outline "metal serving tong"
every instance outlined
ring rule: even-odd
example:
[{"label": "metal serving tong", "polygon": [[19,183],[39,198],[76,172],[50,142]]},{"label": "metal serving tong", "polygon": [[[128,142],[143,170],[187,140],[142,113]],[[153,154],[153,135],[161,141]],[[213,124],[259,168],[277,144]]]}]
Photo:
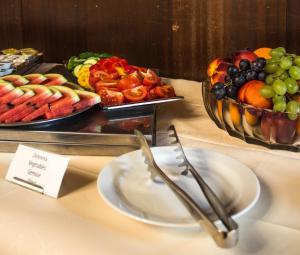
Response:
[{"label": "metal serving tong", "polygon": [[217,227],[215,224],[189,195],[166,175],[157,164],[154,158],[151,150],[144,135],[139,131],[135,129],[135,133],[139,142],[143,153],[146,159],[145,162],[147,164],[153,180],[158,175],[163,181],[169,187],[185,206],[196,221],[207,230],[207,231],[212,237],[218,246],[224,248],[230,248],[236,245],[238,238],[238,225],[228,214],[218,198],[190,163],[186,157],[174,126],[173,125],[169,127],[169,134],[170,138],[175,138],[175,142],[172,143],[178,145],[175,150],[181,153],[181,155],[175,159],[183,159],[183,163],[179,164],[179,166],[185,166],[185,170],[180,174],[185,175],[190,171],[190,172],[197,182],[211,207],[220,220],[223,224],[223,229]]}]

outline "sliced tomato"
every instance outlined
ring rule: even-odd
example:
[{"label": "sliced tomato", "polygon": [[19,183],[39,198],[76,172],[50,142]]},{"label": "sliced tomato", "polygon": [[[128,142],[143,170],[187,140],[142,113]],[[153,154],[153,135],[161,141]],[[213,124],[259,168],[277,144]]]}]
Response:
[{"label": "sliced tomato", "polygon": [[100,81],[98,80],[103,80],[110,79],[110,75],[106,72],[101,70],[93,69],[92,70],[90,69],[89,83],[94,86],[96,82]]},{"label": "sliced tomato", "polygon": [[159,98],[159,96],[155,93],[155,89],[150,89],[147,94],[147,97],[145,97],[149,100],[151,100]]},{"label": "sliced tomato", "polygon": [[147,91],[145,87],[143,86],[139,86],[131,89],[123,90],[124,97],[129,101],[132,102],[142,101],[147,95]]},{"label": "sliced tomato", "polygon": [[145,74],[144,73],[143,85],[153,87],[151,86],[157,85],[160,81],[160,79],[156,73],[150,69],[149,68]]},{"label": "sliced tomato", "polygon": [[101,89],[102,88],[106,88],[110,89],[117,90],[117,86],[118,82],[117,80],[99,80],[99,82],[98,80],[94,86],[95,90],[97,91]]},{"label": "sliced tomato", "polygon": [[163,98],[173,97],[175,96],[175,92],[173,87],[169,85],[164,85],[162,86],[156,86],[154,89],[155,93],[158,97]]},{"label": "sliced tomato", "polygon": [[102,88],[97,91],[101,98],[101,104],[105,106],[119,105],[123,103],[124,101],[124,96],[121,92],[112,90],[110,89],[104,88]]},{"label": "sliced tomato", "polygon": [[138,73],[137,72],[133,72],[135,73],[132,73],[119,80],[117,88],[121,91],[134,88],[141,85],[142,82],[140,77]]}]

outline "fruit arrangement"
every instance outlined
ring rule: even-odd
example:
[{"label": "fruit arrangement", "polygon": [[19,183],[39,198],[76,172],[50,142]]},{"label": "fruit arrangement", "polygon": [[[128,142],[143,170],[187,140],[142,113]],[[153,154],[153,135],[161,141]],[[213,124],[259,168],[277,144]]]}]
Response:
[{"label": "fruit arrangement", "polygon": [[79,85],[91,91],[96,91],[101,97],[101,102],[104,106],[119,105],[128,102],[136,102],[161,98],[173,97],[176,95],[173,87],[164,83],[161,79],[153,70],[128,64],[128,60],[114,56],[102,55],[98,57],[100,58],[90,57],[82,63],[73,68],[73,74],[77,77]]},{"label": "fruit arrangement", "polygon": [[100,96],[95,93],[76,89],[71,89],[64,76],[57,74],[29,74],[24,76],[16,75],[10,75],[1,77],[0,84],[0,123],[14,123],[19,121],[24,122],[29,122],[38,119],[48,119],[60,117],[68,115],[75,111],[78,111],[96,104],[100,102]]},{"label": "fruit arrangement", "polygon": [[210,81],[208,89],[210,94],[209,98],[214,97],[210,101],[215,101],[214,105],[217,113],[211,112],[222,122],[220,126],[229,125],[231,128],[244,136],[248,135],[263,142],[272,143],[292,144],[297,140],[300,132],[300,57],[295,54],[287,53],[283,47],[272,48],[260,48],[254,51],[248,49],[235,52],[231,58],[218,58],[212,61],[208,66],[207,73]]}]

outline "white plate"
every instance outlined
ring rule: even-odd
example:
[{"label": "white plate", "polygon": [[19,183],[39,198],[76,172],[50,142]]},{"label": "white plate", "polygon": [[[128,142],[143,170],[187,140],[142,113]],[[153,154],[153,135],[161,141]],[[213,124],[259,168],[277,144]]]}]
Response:
[{"label": "white plate", "polygon": [[[154,182],[149,178],[150,174],[147,170],[143,157],[140,150],[121,155],[105,166],[99,175],[97,183],[99,193],[106,202],[115,209],[127,216],[145,223],[167,227],[197,227],[199,226],[193,219],[183,205],[173,193],[165,184]],[[258,199],[260,191],[260,186],[257,178],[253,172],[243,164],[234,159],[212,151],[199,149],[185,148],[184,149],[189,160],[207,182],[221,200],[230,214],[235,218],[239,217],[252,208]],[[176,154],[173,147],[156,147],[152,149],[155,158],[159,166],[167,173],[172,176],[172,179],[189,193],[192,197],[206,212],[210,214],[212,219],[215,219],[199,187],[192,177],[188,176],[180,176],[176,175],[179,169],[175,160]]]}]

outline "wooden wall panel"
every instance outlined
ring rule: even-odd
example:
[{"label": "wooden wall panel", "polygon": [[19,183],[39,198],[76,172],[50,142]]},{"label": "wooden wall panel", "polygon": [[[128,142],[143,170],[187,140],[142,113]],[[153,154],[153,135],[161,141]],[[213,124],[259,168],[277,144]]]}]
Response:
[{"label": "wooden wall panel", "polygon": [[45,52],[45,61],[60,61],[68,59],[72,54],[76,54],[82,51],[86,50],[86,26],[87,6],[86,1],[78,0],[22,0],[23,10],[23,37],[24,47],[33,47]]},{"label": "wooden wall panel", "polygon": [[1,0],[0,3],[0,41],[1,49],[13,47],[18,47],[16,48],[22,47],[22,17],[21,4],[21,0]]},{"label": "wooden wall panel", "polygon": [[299,1],[295,0],[288,0],[287,3],[287,29],[286,33],[287,47],[290,52],[294,52],[298,54],[300,54],[300,5]]},{"label": "wooden wall panel", "polygon": [[168,69],[168,58],[169,54],[168,45],[168,37],[169,35],[167,26],[169,18],[171,14],[168,7],[168,1],[146,1],[142,0],[120,1],[115,0],[109,1],[89,0],[87,12],[89,14],[87,18],[87,45],[90,50],[111,52],[114,54],[127,58],[130,62],[141,65],[156,67],[164,70]]},{"label": "wooden wall panel", "polygon": [[0,5],[0,48],[15,47],[34,47],[45,52],[45,61],[61,61],[82,51],[89,50],[112,53],[129,59],[131,63],[159,68],[163,76],[200,80],[205,78],[206,67],[209,61],[218,56],[228,56],[236,50],[248,47],[255,48],[262,46],[285,46],[290,50],[297,51],[300,26],[300,8],[297,0],[201,0],[123,0],[1,0]]}]

